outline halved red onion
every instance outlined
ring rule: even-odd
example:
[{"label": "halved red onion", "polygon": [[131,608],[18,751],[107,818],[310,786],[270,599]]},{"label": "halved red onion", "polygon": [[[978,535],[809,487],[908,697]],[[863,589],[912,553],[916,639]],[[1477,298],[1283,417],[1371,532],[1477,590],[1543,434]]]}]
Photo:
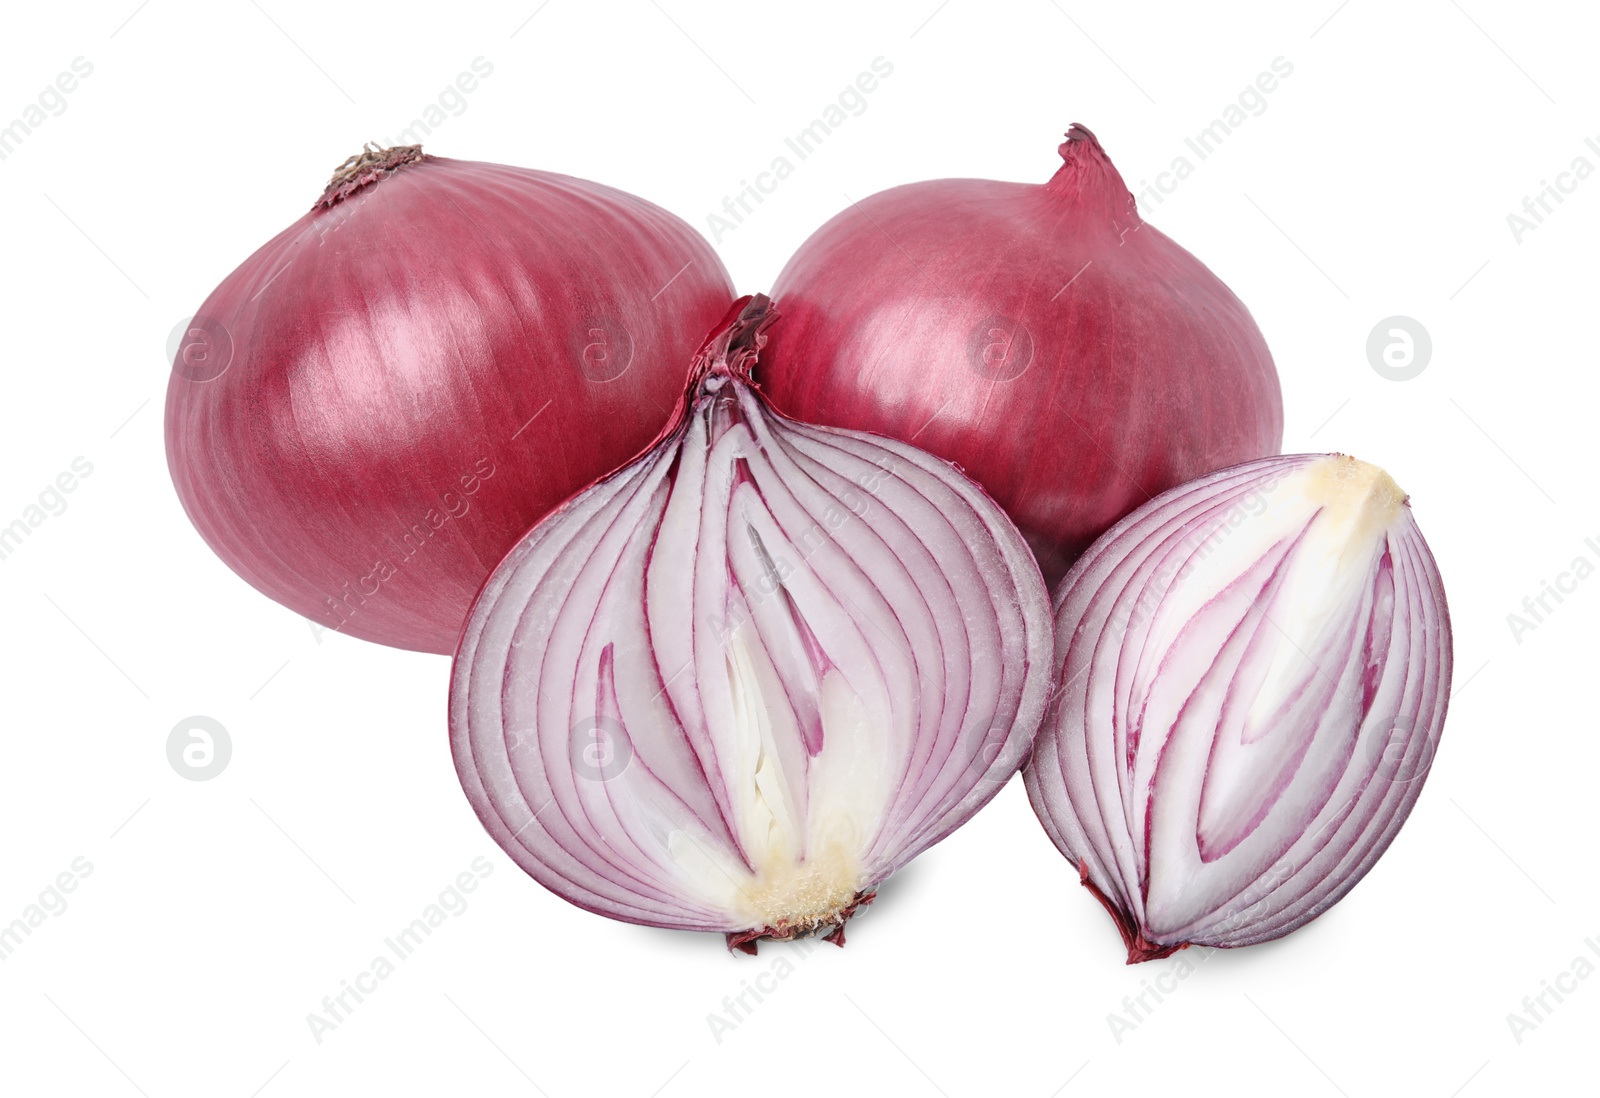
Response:
[{"label": "halved red onion", "polygon": [[423,155],[419,146],[370,151],[343,166],[313,209],[246,260],[205,301],[178,350],[166,401],[168,463],[179,497],[199,532],[226,563],[260,591],[325,627],[399,647],[451,653],[471,601],[494,565],[529,527],[568,497],[634,457],[658,436],[684,388],[687,362],[735,296],[726,271],[702,236],[679,218],[631,194],[565,175]]},{"label": "halved red onion", "polygon": [[1446,717],[1452,662],[1450,622],[1439,574],[1403,491],[1378,467],[1336,454],[1274,457],[1216,472],[1154,498],[1113,527],[1080,560],[1056,593],[1057,692],[1024,775],[1030,798],[1048,833],[1116,920],[1132,962],[1162,957],[1190,943],[1232,948],[1285,936],[1333,906],[1366,874],[1397,833],[1421,791]]},{"label": "halved red onion", "polygon": [[1048,595],[1027,547],[999,507],[951,466],[910,446],[861,433],[806,426],[773,413],[747,379],[772,314],[762,298],[747,299],[702,352],[695,381],[670,432],[647,454],[584,492],[534,528],[498,566],[472,610],[453,669],[451,743],[461,782],[482,823],[507,853],[542,884],[577,905],[621,921],[728,934],[731,947],[822,931],[842,944],[844,922],[887,876],[973,815],[1022,763],[1045,708],[1051,644]]},{"label": "halved red onion", "polygon": [[1090,130],[1075,123],[1059,148],[1063,164],[1045,184],[950,178],[896,187],[856,202],[807,238],[782,271],[772,293],[785,313],[756,377],[777,410],[805,421],[878,433],[909,441],[961,466],[1007,510],[1035,551],[1051,587],[1093,540],[1124,514],[1153,495],[1217,468],[1279,452],[1283,413],[1278,378],[1265,341],[1245,306],[1202,262],[1142,219],[1122,178]]}]

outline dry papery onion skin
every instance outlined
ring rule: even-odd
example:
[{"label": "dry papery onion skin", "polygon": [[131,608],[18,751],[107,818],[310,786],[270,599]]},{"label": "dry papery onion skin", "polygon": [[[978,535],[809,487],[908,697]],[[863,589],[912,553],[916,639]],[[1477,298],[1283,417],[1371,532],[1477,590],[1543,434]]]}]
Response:
[{"label": "dry papery onion skin", "polygon": [[620,921],[725,934],[730,947],[754,953],[756,941],[820,934],[842,945],[844,924],[894,871],[952,831],[986,803],[1023,762],[1046,705],[1052,638],[1047,592],[1028,548],[998,506],[947,463],[894,440],[794,423],[773,412],[747,379],[775,312],[760,296],[742,301],[700,353],[693,383],[669,431],[650,452],[579,495],[528,533],[495,571],[471,612],[455,662],[451,699],[452,749],[464,791],[487,831],[526,872],[571,903]]},{"label": "dry papery onion skin", "polygon": [[1132,963],[1164,957],[1190,944],[1235,948],[1282,937],[1329,910],[1373,867],[1412,810],[1434,759],[1448,704],[1452,664],[1451,630],[1443,584],[1405,495],[1383,470],[1346,455],[1272,457],[1213,473],[1157,497],[1112,527],[1080,560],[1055,594],[1057,688],[1024,777],[1032,805],[1053,841],[1115,920]]},{"label": "dry papery onion skin", "polygon": [[687,363],[736,295],[710,244],[680,218],[624,191],[556,173],[432,156],[410,146],[365,152],[342,165],[314,207],[248,258],[209,294],[179,344],[166,399],[166,442],[171,478],[188,516],[213,551],[250,585],[323,628],[402,648],[451,654],[469,606],[494,565],[530,526],[576,492],[635,456],[658,436],[683,390]]}]

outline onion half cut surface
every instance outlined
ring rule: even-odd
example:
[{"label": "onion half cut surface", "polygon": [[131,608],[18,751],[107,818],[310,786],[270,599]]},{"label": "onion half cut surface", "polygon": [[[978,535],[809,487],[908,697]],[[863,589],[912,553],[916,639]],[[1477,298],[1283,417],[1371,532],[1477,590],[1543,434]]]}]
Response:
[{"label": "onion half cut surface", "polygon": [[1163,957],[1188,944],[1244,946],[1284,936],[1329,909],[1364,877],[1393,840],[1422,791],[1444,725],[1452,666],[1451,630],[1442,581],[1404,493],[1383,470],[1343,454],[1274,457],[1226,469],[1162,494],[1113,527],[1079,561],[1056,594],[1057,692],[1024,776],[1031,800],[1048,833],[1117,923],[1132,962]]},{"label": "onion half cut surface", "polygon": [[694,383],[661,441],[644,456],[582,493],[533,529],[495,570],[471,613],[456,657],[451,700],[452,749],[463,786],[481,821],[506,852],[542,884],[577,905],[621,921],[727,934],[732,947],[820,932],[841,943],[844,923],[890,874],[976,813],[1023,762],[1045,708],[1052,641],[1047,593],[1027,545],[995,503],[950,465],[907,445],[857,432],[806,426],[776,415],[747,380],[773,312],[762,297],[741,302],[701,354]]}]

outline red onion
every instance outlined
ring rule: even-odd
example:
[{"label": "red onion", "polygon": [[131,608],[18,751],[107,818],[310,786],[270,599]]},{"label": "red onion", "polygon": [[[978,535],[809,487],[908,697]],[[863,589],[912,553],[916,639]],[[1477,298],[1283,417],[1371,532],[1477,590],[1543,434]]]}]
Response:
[{"label": "red onion", "polygon": [[777,409],[808,422],[872,431],[914,443],[961,466],[1005,508],[1033,547],[1052,586],[1089,543],[1119,517],[1157,493],[1212,469],[1279,451],[1282,426],[1281,397],[1270,353],[1245,307],[1204,265],[1140,218],[1132,196],[1091,132],[1074,124],[1059,150],[1065,163],[1044,186],[980,180],[939,180],[898,187],[858,202],[814,233],[783,270],[772,293],[784,310],[757,378]]},{"label": "red onion", "polygon": [[566,498],[639,453],[658,435],[685,383],[685,365],[734,297],[729,278],[712,250],[688,224],[639,198],[597,184],[556,174],[424,156],[416,146],[365,153],[344,165],[314,208],[243,263],[207,298],[179,350],[167,397],[167,445],[172,478],[191,520],[219,556],[259,590],[314,621],[346,633],[406,648],[451,653],[471,600],[496,562],[526,529]]},{"label": "red onion", "polygon": [[649,453],[585,491],[529,532],[494,572],[470,614],[454,666],[451,703],[452,750],[463,787],[484,826],[514,860],[546,887],[579,906],[622,921],[727,934],[730,946],[754,952],[755,941],[822,932],[842,944],[844,923],[887,876],[977,812],[1021,763],[1045,709],[1051,646],[1047,593],[1027,547],[1000,508],[946,463],[900,442],[792,422],[772,412],[747,379],[772,314],[757,296],[708,343],[672,428]]},{"label": "red onion", "polygon": [[1368,871],[1394,838],[1420,793],[1445,719],[1452,663],[1450,624],[1441,580],[1404,495],[1384,471],[1340,454],[1263,459],[1211,474],[1153,499],[1113,527],[1080,560],[1056,593],[1057,692],[1025,774],[1029,796],[1048,833],[1116,920],[1133,962],[1166,956],[1184,945],[1243,946],[1287,935],[1336,904]]}]

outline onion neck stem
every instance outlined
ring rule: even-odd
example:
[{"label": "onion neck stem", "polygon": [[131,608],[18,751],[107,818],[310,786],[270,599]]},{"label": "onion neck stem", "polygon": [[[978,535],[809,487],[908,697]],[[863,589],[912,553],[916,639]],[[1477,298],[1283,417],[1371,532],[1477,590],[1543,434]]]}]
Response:
[{"label": "onion neck stem", "polygon": [[698,354],[690,386],[692,392],[708,376],[715,374],[729,375],[753,385],[750,372],[767,340],[766,330],[778,318],[779,312],[767,295],[755,294],[737,300]]},{"label": "onion neck stem", "polygon": [[367,143],[361,152],[348,158],[335,170],[319,200],[314,205],[313,210],[330,209],[355,192],[385,177],[401,167],[428,159],[422,152],[421,145],[415,145],[380,148],[372,143]]}]

